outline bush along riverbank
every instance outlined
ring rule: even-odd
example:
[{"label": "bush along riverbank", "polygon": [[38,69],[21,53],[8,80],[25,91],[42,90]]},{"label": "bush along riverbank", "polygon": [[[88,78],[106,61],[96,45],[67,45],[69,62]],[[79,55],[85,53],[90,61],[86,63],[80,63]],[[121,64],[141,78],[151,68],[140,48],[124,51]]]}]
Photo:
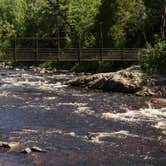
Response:
[{"label": "bush along riverbank", "polygon": [[66,82],[65,83],[71,86],[78,86],[91,89],[95,89],[99,90],[116,92],[131,93],[135,93],[136,95],[143,96],[151,96],[166,97],[166,76],[154,75],[156,76],[148,76],[143,73],[140,66],[133,66],[116,72],[104,73],[94,74],[90,75],[86,75],[80,76]]}]

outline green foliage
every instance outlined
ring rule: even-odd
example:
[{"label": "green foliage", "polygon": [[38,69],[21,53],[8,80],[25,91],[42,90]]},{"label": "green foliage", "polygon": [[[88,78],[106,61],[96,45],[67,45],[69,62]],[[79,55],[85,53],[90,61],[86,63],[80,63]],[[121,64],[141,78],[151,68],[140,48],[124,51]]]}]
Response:
[{"label": "green foliage", "polygon": [[[26,4],[24,0],[0,0],[0,18],[1,22],[6,23],[4,24],[8,27],[3,30],[5,32],[0,34],[2,35],[13,35],[17,33],[18,34],[23,32],[25,27],[24,26],[25,16],[25,12]],[[12,32],[9,31],[9,28],[10,26],[10,28]],[[7,33],[9,32],[9,34]]]},{"label": "green foliage", "polygon": [[30,2],[27,0],[27,7],[26,14],[27,12],[26,19],[26,29],[25,33],[33,35],[37,33],[42,36],[48,36],[55,35],[57,31],[62,30],[60,31],[64,30],[64,21],[62,17],[60,16],[60,12],[63,13],[67,12],[66,11],[66,5],[65,0],[60,0],[60,4],[58,7],[56,1],[52,0],[49,1],[51,2],[50,4],[48,0],[34,0]]},{"label": "green foliage", "polygon": [[157,39],[155,44],[154,45],[153,47],[150,43],[147,43],[147,47],[144,51],[143,54],[142,63],[142,67],[146,72],[150,74],[161,73],[166,74],[166,45],[165,41],[163,41],[159,39]]},{"label": "green foliage", "polygon": [[153,34],[155,33],[159,34],[161,18],[161,12],[163,7],[164,1],[162,0],[101,0],[59,0],[59,5],[57,4],[57,0],[0,0],[0,26],[0,36],[5,36],[22,35],[27,36],[34,35],[37,33],[42,36],[55,36],[58,30],[64,31],[63,37],[64,35],[67,39],[63,46],[67,47],[79,47],[77,46],[86,47],[97,47],[101,46],[101,29],[103,32],[104,47],[143,47],[148,39],[148,41],[153,41]]},{"label": "green foliage", "polygon": [[[25,28],[25,12],[26,4],[24,0],[0,0],[0,38],[5,37],[3,36],[8,37],[13,36],[18,34],[22,34]],[[3,48],[7,47],[11,47],[11,41],[7,40],[1,40],[0,43],[0,47],[4,47]],[[0,56],[4,56],[7,54],[3,51],[1,51],[0,54]]]},{"label": "green foliage", "polygon": [[82,47],[91,47],[95,45],[94,35],[91,32],[92,29],[95,23],[95,18],[98,12],[99,7],[101,3],[101,0],[80,0],[71,0],[69,4],[69,12],[68,19],[70,23],[74,28],[75,30],[73,38],[74,40],[74,36],[77,35],[77,39],[75,40],[80,40],[80,43]]},{"label": "green foliage", "polygon": [[[143,17],[144,14],[145,16],[145,7],[143,1],[144,0],[108,0],[103,0],[100,9],[100,11],[97,17],[96,26],[96,30],[99,31],[99,23],[102,23],[103,32],[104,36],[104,46],[107,47],[124,47],[130,43],[130,47],[135,46],[135,45],[131,39],[134,40],[134,38],[141,30],[142,24],[144,24]],[[130,37],[130,38],[127,37],[131,36]]]},{"label": "green foliage", "polygon": [[79,73],[82,72],[88,73],[89,72],[93,73],[110,72],[116,71],[120,69],[128,67],[134,64],[133,62],[105,62],[101,61],[87,62],[53,62],[47,61],[49,62],[44,62],[39,64],[40,67],[53,68],[60,69],[71,70],[71,71]]},{"label": "green foliage", "polygon": [[44,67],[49,68],[47,67],[51,68],[62,69],[67,70],[71,70],[72,68],[75,64],[75,62],[55,62],[47,61],[39,64],[40,67]]},{"label": "green foliage", "polygon": [[130,66],[135,63],[131,62],[112,62],[96,61],[94,62],[83,62],[77,63],[73,66],[71,70],[72,70],[79,73],[80,72],[89,72],[96,73],[107,72],[111,72],[119,70],[123,68],[125,68]]},{"label": "green foliage", "polygon": [[[0,37],[17,35],[20,36],[33,36],[37,34],[41,36],[56,36],[59,30],[61,35],[67,39],[61,43],[61,47],[101,47],[101,38],[103,38],[103,47],[144,47],[148,41],[149,42],[148,47],[145,51],[143,66],[149,72],[160,72],[164,71],[165,56],[164,55],[165,44],[161,41],[154,44],[154,34],[160,34],[161,17],[164,4],[164,0],[59,0],[59,4],[57,4],[58,0],[0,0]],[[117,67],[118,69],[118,64],[123,64],[122,62],[118,63],[108,62],[80,63],[49,63],[42,64],[45,66],[54,66],[72,68],[78,71],[100,71],[102,72],[109,71]],[[10,47],[12,43],[7,40],[0,40],[0,47]],[[48,43],[47,46],[51,47],[55,47],[56,43]],[[1,51],[0,55],[5,55],[5,53]],[[41,46],[46,47],[42,42]]]},{"label": "green foliage", "polygon": [[148,42],[153,43],[155,42],[154,34],[158,34],[159,35],[161,31],[161,19],[164,6],[165,2],[165,0],[144,0],[144,4],[146,8],[146,13],[147,17],[145,21],[145,25],[146,39]]},{"label": "green foliage", "polygon": [[93,72],[93,73],[97,72],[99,66],[98,62],[79,62],[81,63],[76,63],[72,68],[71,70],[77,72],[77,73],[84,72]]}]

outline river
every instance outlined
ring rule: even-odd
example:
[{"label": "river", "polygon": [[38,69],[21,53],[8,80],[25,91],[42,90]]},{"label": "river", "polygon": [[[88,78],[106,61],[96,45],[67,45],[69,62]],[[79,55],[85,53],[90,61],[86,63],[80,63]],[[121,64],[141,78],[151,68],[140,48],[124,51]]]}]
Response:
[{"label": "river", "polygon": [[[139,97],[131,94],[111,93],[69,87],[63,84],[63,81],[73,78],[75,75],[71,73],[65,73],[49,72],[45,71],[35,72],[31,69],[0,69],[0,141],[15,142],[19,142],[19,147],[12,149],[8,149],[0,148],[0,166],[131,166],[166,166],[166,108],[162,108],[159,104],[151,104],[152,97]],[[47,152],[33,152],[29,154],[20,153],[23,149],[31,146],[38,146]]]}]

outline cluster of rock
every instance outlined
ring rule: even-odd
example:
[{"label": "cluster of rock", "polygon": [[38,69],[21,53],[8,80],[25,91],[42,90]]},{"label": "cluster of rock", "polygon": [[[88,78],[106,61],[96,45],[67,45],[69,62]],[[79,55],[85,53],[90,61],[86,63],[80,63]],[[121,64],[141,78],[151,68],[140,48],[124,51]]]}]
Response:
[{"label": "cluster of rock", "polygon": [[[11,150],[9,151],[19,149],[21,145],[19,142],[6,142],[0,141],[0,148],[3,148],[7,150]],[[34,146],[30,148],[29,147],[25,148],[19,152],[22,152],[20,153],[28,154],[32,152],[47,152],[47,151],[39,147],[35,146]]]},{"label": "cluster of rock", "polygon": [[21,153],[28,154],[32,152],[45,152],[43,153],[47,152],[47,151],[40,148],[41,147],[34,146],[30,148],[28,147],[22,150]]},{"label": "cluster of rock", "polygon": [[6,69],[21,70],[29,70],[37,73],[44,74],[55,74],[60,73],[64,74],[70,72],[66,70],[57,70],[56,68],[46,67],[32,66],[14,66],[10,65],[0,64],[0,69]]},{"label": "cluster of rock", "polygon": [[151,96],[153,95],[165,97],[166,95],[166,78],[158,77],[151,77],[145,76],[143,72],[141,70],[140,66],[133,66],[131,67],[123,70],[117,71],[119,72],[102,73],[91,75],[86,75],[80,76],[66,82],[66,84],[73,86],[79,86],[92,89],[96,89],[100,90],[116,92],[130,93],[134,93],[138,95],[145,96]]}]

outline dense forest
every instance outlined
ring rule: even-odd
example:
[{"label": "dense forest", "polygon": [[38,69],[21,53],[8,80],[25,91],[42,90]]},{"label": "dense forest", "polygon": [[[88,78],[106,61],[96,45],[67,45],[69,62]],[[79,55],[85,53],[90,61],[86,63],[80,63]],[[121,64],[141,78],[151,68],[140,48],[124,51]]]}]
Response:
[{"label": "dense forest", "polygon": [[[78,47],[79,44],[82,47],[115,47],[141,48],[145,47],[149,43],[155,45],[156,37],[159,42],[161,36],[162,14],[164,6],[164,0],[92,0],[23,0],[0,0],[0,37],[7,36],[34,36],[37,34],[41,36],[54,36],[58,33],[66,39],[63,44],[64,47]],[[160,41],[162,48],[165,47],[164,42]],[[1,43],[1,45],[5,43]]]},{"label": "dense forest", "polygon": [[0,36],[22,35],[27,36],[35,35],[37,33],[44,36],[51,36],[55,35],[57,31],[61,31],[62,35],[66,37],[68,42],[67,44],[71,46],[77,43],[73,43],[76,39],[81,41],[82,47],[93,47],[98,45],[101,36],[100,32],[102,29],[104,43],[104,47],[143,47],[146,41],[153,41],[154,37],[154,34],[160,34],[162,10],[164,4],[163,0],[115,0],[69,0],[5,0],[0,0]]}]

